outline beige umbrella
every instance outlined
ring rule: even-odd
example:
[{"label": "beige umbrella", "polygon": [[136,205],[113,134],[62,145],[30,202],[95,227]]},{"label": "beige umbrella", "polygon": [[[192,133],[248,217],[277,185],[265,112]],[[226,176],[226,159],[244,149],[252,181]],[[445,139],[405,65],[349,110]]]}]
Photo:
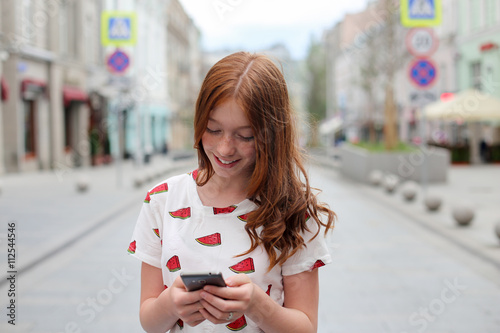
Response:
[{"label": "beige umbrella", "polygon": [[456,94],[452,100],[444,102],[440,101],[429,104],[424,108],[425,117],[430,120],[438,119],[445,120],[461,120],[465,122],[488,121],[496,121],[500,120],[500,99],[497,98],[474,89],[469,89]]},{"label": "beige umbrella", "polygon": [[479,142],[480,130],[478,126],[480,122],[496,122],[500,121],[500,99],[474,89],[469,89],[456,94],[452,100],[444,102],[439,101],[428,105],[424,108],[423,112],[427,120],[452,120],[468,123],[469,133],[470,159],[471,163],[475,164],[480,162],[479,149]]}]

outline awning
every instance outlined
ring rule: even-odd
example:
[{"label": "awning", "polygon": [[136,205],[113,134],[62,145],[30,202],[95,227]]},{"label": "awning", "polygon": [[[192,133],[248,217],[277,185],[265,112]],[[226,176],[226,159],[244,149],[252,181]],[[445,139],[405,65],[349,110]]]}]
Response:
[{"label": "awning", "polygon": [[3,76],[0,80],[1,96],[1,100],[3,101],[7,101],[9,97],[9,88],[7,83]]},{"label": "awning", "polygon": [[63,89],[63,98],[64,106],[67,107],[72,102],[79,102],[84,103],[88,101],[88,95],[82,90],[78,88],[74,87],[64,86]]},{"label": "awning", "polygon": [[46,84],[46,82],[38,79],[25,79],[21,81],[21,95],[23,99],[31,99],[36,98],[36,94],[41,94],[45,92]]}]

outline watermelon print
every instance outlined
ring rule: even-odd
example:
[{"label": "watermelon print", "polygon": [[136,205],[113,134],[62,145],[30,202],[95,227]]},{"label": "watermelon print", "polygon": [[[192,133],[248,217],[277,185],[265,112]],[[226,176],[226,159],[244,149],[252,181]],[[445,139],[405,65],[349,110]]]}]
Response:
[{"label": "watermelon print", "polygon": [[324,266],[325,266],[324,262],[320,260],[317,260],[310,269],[310,271],[312,271],[317,268]]},{"label": "watermelon print", "polygon": [[306,223],[310,218],[311,217],[309,213],[309,212],[306,211],[305,218]]},{"label": "watermelon print", "polygon": [[195,240],[200,244],[206,246],[216,246],[221,245],[221,237],[220,233],[216,233],[202,237],[196,238]]},{"label": "watermelon print", "polygon": [[232,212],[238,207],[235,205],[234,205],[227,207],[223,208],[219,208],[213,207],[213,209],[214,215],[223,214],[227,214]]},{"label": "watermelon print", "polygon": [[268,288],[266,292],[267,295],[270,296],[270,292],[272,287],[272,284],[270,284],[269,283]]},{"label": "watermelon print", "polygon": [[243,329],[247,326],[247,323],[244,314],[243,316],[231,323],[225,326],[230,330],[233,331],[239,331]]},{"label": "watermelon print", "polygon": [[250,258],[245,259],[234,265],[229,267],[230,270],[236,273],[243,273],[247,274],[255,272],[253,258],[249,257]]},{"label": "watermelon print", "polygon": [[175,255],[172,257],[167,261],[166,265],[170,272],[175,272],[181,269],[180,263],[179,259],[177,255]]},{"label": "watermelon print", "polygon": [[153,231],[158,238],[160,238],[159,229],[153,229]]},{"label": "watermelon print", "polygon": [[245,222],[247,222],[248,217],[249,213],[241,215],[240,214],[237,218],[242,221]]},{"label": "watermelon print", "polygon": [[174,218],[178,218],[183,220],[187,219],[191,217],[191,211],[190,207],[186,207],[188,208],[182,208],[176,211],[170,212],[168,213]]},{"label": "watermelon print", "polygon": [[146,198],[144,199],[144,203],[150,203],[150,195],[148,191]]},{"label": "watermelon print", "polygon": [[181,328],[179,329],[183,329],[184,325],[182,320],[180,319],[177,319],[179,320],[175,323]]},{"label": "watermelon print", "polygon": [[135,254],[136,248],[136,242],[134,239],[134,241],[130,243],[128,250],[129,253],[131,254]]},{"label": "watermelon print", "polygon": [[161,193],[168,192],[168,184],[166,183],[162,183],[164,184],[159,185],[152,189],[149,193],[149,195],[152,195]]},{"label": "watermelon print", "polygon": [[198,169],[195,170],[187,174],[190,175],[191,175],[194,180],[196,180],[196,179],[198,175]]}]

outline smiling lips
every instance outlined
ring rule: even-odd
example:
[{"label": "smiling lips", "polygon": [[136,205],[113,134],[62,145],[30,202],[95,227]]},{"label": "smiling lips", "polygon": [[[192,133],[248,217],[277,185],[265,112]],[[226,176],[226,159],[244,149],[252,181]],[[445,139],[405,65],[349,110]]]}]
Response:
[{"label": "smiling lips", "polygon": [[230,167],[234,165],[235,163],[239,161],[239,160],[226,161],[221,159],[218,157],[214,155],[216,160],[218,163],[220,165],[224,167]]}]

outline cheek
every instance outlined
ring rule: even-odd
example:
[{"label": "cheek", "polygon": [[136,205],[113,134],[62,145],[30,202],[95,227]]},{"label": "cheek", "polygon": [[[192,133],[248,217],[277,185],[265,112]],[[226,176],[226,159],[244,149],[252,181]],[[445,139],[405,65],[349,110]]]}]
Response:
[{"label": "cheek", "polygon": [[211,141],[210,136],[205,133],[202,136],[201,141],[204,149],[206,150],[211,148],[213,144],[212,139]]},{"label": "cheek", "polygon": [[250,159],[255,161],[256,157],[256,153],[255,146],[253,145],[250,146],[245,148],[244,151],[245,156]]}]

